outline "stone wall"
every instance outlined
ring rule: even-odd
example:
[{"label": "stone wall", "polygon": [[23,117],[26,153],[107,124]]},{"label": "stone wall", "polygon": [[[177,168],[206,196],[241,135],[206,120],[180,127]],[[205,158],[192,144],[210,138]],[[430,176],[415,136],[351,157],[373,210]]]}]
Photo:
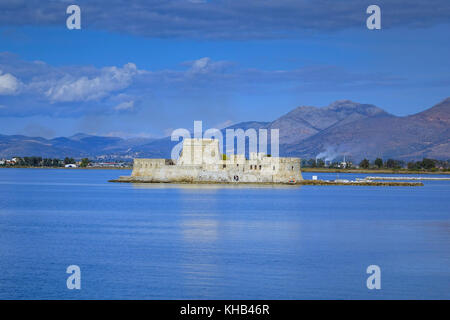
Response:
[{"label": "stone wall", "polygon": [[167,165],[165,159],[135,159],[132,177],[151,182],[238,182],[285,183],[302,180],[300,164],[300,159],[296,158],[264,158],[259,161],[253,160],[246,163],[237,163],[229,161],[221,161],[220,164],[202,165]]},{"label": "stone wall", "polygon": [[[252,154],[249,160],[245,159],[245,155],[228,155],[226,160],[222,160],[222,156],[219,150],[218,140],[210,139],[186,139],[183,143],[183,150],[179,160],[175,161],[164,159],[134,159],[134,166],[131,178],[137,181],[154,182],[209,182],[280,183],[296,182],[302,180],[300,163],[300,158],[290,158],[272,157],[259,153]],[[129,178],[123,177],[123,179],[131,179]]]},{"label": "stone wall", "polygon": [[217,164],[221,159],[221,154],[219,148],[219,141],[216,139],[201,139],[196,138],[192,139],[183,139],[183,147],[180,158],[178,161],[178,165],[190,165],[213,164]]}]

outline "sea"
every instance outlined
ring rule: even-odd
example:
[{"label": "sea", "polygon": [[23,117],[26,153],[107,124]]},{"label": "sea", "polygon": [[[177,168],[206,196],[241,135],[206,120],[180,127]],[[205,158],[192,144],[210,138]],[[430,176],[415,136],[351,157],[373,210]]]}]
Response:
[{"label": "sea", "polygon": [[[131,174],[130,170],[30,169],[0,169],[0,299],[450,299],[450,181],[425,181],[422,187],[218,185],[139,184],[112,183],[108,180]],[[302,173],[307,180],[316,175],[321,179],[353,179],[368,176],[364,174]],[[81,289],[69,289],[77,280]],[[374,275],[379,284],[374,288]]]}]

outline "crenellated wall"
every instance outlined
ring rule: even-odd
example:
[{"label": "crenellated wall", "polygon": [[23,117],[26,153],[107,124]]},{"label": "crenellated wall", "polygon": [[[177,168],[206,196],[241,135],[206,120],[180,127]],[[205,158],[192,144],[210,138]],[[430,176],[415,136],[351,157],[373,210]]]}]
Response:
[{"label": "crenellated wall", "polygon": [[135,159],[133,171],[131,177],[121,177],[124,181],[127,180],[147,182],[204,182],[219,183],[223,182],[264,183],[287,183],[296,182],[302,180],[301,169],[301,163],[299,158],[291,158],[271,157],[264,154],[251,154],[249,161],[242,155],[229,155],[226,160],[222,160],[222,156],[219,151],[219,145],[216,139],[185,139],[182,153],[178,161],[163,159]]}]

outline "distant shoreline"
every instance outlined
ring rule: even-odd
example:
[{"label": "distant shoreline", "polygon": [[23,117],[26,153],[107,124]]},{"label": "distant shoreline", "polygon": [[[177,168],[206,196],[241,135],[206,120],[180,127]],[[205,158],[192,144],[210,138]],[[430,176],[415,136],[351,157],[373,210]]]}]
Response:
[{"label": "distant shoreline", "polygon": [[303,172],[326,173],[350,173],[385,174],[433,174],[440,175],[438,174],[446,175],[450,175],[450,171],[422,171],[403,169],[396,169],[398,170],[390,169],[346,169],[324,168],[302,168],[301,171]]},{"label": "distant shoreline", "polygon": [[[450,175],[450,171],[418,171],[403,169],[398,170],[388,169],[346,169],[324,168],[301,168],[301,172],[322,173],[356,173],[379,174],[422,174],[445,175]],[[0,166],[0,169],[12,169],[16,168],[25,169],[54,169],[77,170],[93,170],[97,169],[102,170],[132,170],[134,167],[78,167],[74,168],[56,167],[40,167],[18,166]]]}]

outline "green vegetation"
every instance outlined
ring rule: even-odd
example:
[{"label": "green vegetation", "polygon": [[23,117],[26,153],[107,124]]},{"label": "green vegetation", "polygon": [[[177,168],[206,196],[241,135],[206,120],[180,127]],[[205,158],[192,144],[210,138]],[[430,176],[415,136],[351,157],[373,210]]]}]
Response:
[{"label": "green vegetation", "polygon": [[70,164],[74,164],[76,163],[74,159],[73,158],[69,158],[67,156],[64,160],[64,165]]},{"label": "green vegetation", "polygon": [[322,159],[317,159],[316,162],[316,167],[322,168],[325,167],[325,161]]},{"label": "green vegetation", "polygon": [[370,163],[369,160],[365,159],[364,159],[360,162],[359,166],[362,168],[367,169],[370,167]]},{"label": "green vegetation", "polygon": [[384,167],[391,169],[399,169],[403,167],[405,162],[392,159],[388,159],[384,165]]},{"label": "green vegetation", "polygon": [[70,164],[83,169],[129,169],[133,167],[131,162],[118,161],[105,162],[97,160],[98,161],[92,160],[92,161],[87,158],[83,158],[78,161],[73,158],[69,157],[65,157],[64,159],[57,159],[45,158],[35,156],[31,157],[14,157],[8,160],[4,159],[0,159],[0,168],[64,168],[65,166]]},{"label": "green vegetation", "polygon": [[408,163],[407,165],[408,169],[413,170],[432,170],[436,168],[440,163],[441,162],[436,160],[425,158],[421,161],[414,162],[414,161]]},{"label": "green vegetation", "polygon": [[406,163],[405,161],[393,159],[388,159],[384,162],[382,158],[377,158],[372,162],[365,158],[356,166],[353,165],[351,161],[343,162],[325,162],[321,159],[316,159],[302,160],[302,170],[307,171],[341,172],[379,173],[393,173],[397,172],[406,173],[413,173],[430,172],[443,173],[450,172],[450,160],[445,161],[426,158],[419,161],[413,161]]},{"label": "green vegetation", "polygon": [[8,163],[4,162],[6,163],[2,166],[10,166],[31,167],[60,167],[64,166],[62,161],[58,159],[54,159],[38,157],[16,157]]},{"label": "green vegetation", "polygon": [[[72,158],[67,157],[63,160],[58,159],[54,158],[45,158],[34,156],[29,157],[14,157],[10,160],[2,160],[2,164],[0,166],[7,167],[46,167],[48,168],[63,167],[67,164],[76,164],[76,161]],[[88,164],[90,160],[86,159]]]},{"label": "green vegetation", "polygon": [[85,158],[81,159],[80,167],[83,167],[84,168],[88,166],[90,162],[88,158]]},{"label": "green vegetation", "polygon": [[380,158],[376,158],[374,162],[375,166],[379,167],[377,168],[382,168],[383,166],[383,160]]}]

